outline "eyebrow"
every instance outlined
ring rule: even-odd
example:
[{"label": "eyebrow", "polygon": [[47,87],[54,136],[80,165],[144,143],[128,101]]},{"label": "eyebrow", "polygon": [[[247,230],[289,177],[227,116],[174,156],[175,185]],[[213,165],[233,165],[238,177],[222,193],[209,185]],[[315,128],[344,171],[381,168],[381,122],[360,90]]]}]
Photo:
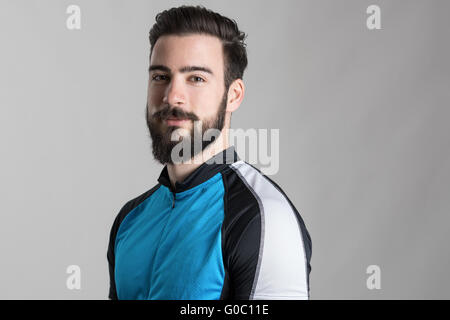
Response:
[{"label": "eyebrow", "polygon": [[[180,67],[179,72],[184,73],[195,71],[202,71],[210,74],[213,75],[213,73],[211,69],[206,67],[198,66],[185,66],[181,68]],[[149,72],[156,70],[164,71],[170,73],[171,73],[171,69],[164,65],[151,65],[149,68]]]}]

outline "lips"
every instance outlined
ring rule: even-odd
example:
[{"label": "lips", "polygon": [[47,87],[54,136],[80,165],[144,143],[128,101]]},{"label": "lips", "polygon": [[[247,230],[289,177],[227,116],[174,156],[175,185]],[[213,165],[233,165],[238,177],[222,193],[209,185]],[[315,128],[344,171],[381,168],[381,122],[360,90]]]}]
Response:
[{"label": "lips", "polygon": [[177,126],[181,125],[189,120],[187,119],[170,118],[169,118],[165,120],[167,125],[170,126]]}]

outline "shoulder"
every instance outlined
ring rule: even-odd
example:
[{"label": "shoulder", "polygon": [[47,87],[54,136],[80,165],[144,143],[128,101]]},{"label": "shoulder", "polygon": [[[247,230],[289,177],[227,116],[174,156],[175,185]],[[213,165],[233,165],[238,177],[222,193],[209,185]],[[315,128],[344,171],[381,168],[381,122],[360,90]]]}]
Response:
[{"label": "shoulder", "polygon": [[247,191],[252,193],[258,205],[262,228],[268,233],[272,231],[274,235],[268,234],[271,239],[281,239],[285,236],[292,239],[296,234],[300,234],[302,243],[309,261],[311,255],[312,247],[311,237],[308,231],[305,223],[301,215],[288,196],[276,182],[262,173],[259,169],[244,161],[238,161],[229,166],[246,187]]},{"label": "shoulder", "polygon": [[290,200],[280,187],[258,169],[243,161],[239,161],[229,165],[230,169],[223,173],[224,184],[226,192],[224,229],[225,237],[225,262],[239,285],[238,292],[240,297],[248,296],[252,299],[268,297],[289,298],[308,297],[308,288],[311,252],[311,240],[302,218]]},{"label": "shoulder", "polygon": [[287,223],[294,217],[299,216],[299,214],[295,207],[281,187],[257,168],[241,160],[230,165],[228,170],[223,173],[228,208],[233,210],[247,208],[247,214],[252,216],[257,215],[263,216],[270,215],[275,217],[276,221]]}]

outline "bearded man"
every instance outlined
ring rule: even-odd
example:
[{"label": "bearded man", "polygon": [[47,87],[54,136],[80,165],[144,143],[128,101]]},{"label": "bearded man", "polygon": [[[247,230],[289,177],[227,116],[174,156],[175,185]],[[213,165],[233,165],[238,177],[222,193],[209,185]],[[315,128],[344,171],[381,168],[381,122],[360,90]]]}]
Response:
[{"label": "bearded man", "polygon": [[311,238],[299,213],[279,186],[256,168],[239,158],[233,146],[229,145],[227,131],[230,126],[231,114],[241,105],[245,90],[243,75],[247,62],[245,34],[240,31],[235,21],[200,6],[183,6],[160,12],[150,32],[150,60],[146,118],[152,142],[153,156],[164,166],[155,186],[125,204],[117,215],[111,229],[107,255],[110,275],[109,299],[217,300],[222,299],[309,299],[309,280],[311,252]]}]

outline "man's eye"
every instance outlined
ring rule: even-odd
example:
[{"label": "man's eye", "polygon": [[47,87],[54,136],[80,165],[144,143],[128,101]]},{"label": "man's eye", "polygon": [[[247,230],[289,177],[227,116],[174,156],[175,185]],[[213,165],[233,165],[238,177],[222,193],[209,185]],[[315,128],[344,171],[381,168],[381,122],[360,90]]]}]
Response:
[{"label": "man's eye", "polygon": [[198,76],[193,76],[192,79],[194,79],[195,82],[203,82],[206,81],[202,78]]},{"label": "man's eye", "polygon": [[152,78],[152,80],[156,81],[165,80],[166,76],[164,75],[154,75]]}]

